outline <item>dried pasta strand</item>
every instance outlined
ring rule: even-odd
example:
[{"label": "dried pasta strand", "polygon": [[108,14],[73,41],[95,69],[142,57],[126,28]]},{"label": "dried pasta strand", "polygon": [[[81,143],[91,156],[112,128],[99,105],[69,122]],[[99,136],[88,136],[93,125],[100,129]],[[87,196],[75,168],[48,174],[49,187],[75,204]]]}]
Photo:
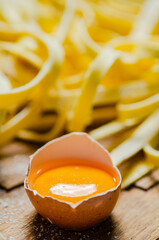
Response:
[{"label": "dried pasta strand", "polygon": [[135,131],[130,138],[125,141],[122,143],[116,148],[111,152],[111,158],[115,165],[119,165],[120,164],[126,160],[134,155],[143,148],[146,143],[153,137],[158,130],[159,128],[159,109],[158,109],[146,119]]},{"label": "dried pasta strand", "polygon": [[97,58],[93,61],[85,75],[84,80],[84,82],[82,88],[81,93],[75,104],[74,110],[70,114],[69,119],[69,123],[68,127],[69,131],[83,131],[86,124],[87,125],[88,123],[91,109],[94,97],[96,92],[97,86],[98,86],[101,79],[105,74],[108,69],[109,69],[119,56],[117,52],[112,49],[108,48],[106,48],[103,52],[98,55]]},{"label": "dried pasta strand", "polygon": [[131,127],[136,125],[139,121],[136,119],[127,119],[124,121],[116,120],[101,126],[101,127],[98,128],[89,132],[90,136],[92,136],[94,139],[99,140],[106,137],[110,136],[125,130]]},{"label": "dried pasta strand", "polygon": [[159,106],[159,93],[141,101],[135,103],[125,104],[120,104],[120,102],[117,106],[118,114],[118,116],[123,119],[128,119],[135,118],[137,116],[138,118],[142,118],[148,115],[152,112],[156,110]]},{"label": "dried pasta strand", "polygon": [[139,161],[138,161],[133,164],[129,170],[128,170],[126,175],[122,181],[121,189],[122,187],[122,189],[126,188],[138,180],[142,177],[147,174],[154,169],[154,165],[151,163],[149,163],[143,160]]},{"label": "dried pasta strand", "polygon": [[35,142],[44,142],[49,141],[58,136],[63,130],[65,123],[66,119],[63,113],[62,114],[60,113],[54,125],[49,132],[40,134],[30,130],[27,130],[23,129],[18,132],[17,137],[18,137],[24,140],[27,140]]},{"label": "dried pasta strand", "polygon": [[147,161],[152,163],[157,167],[159,167],[159,149],[158,151],[155,147],[158,143],[159,145],[159,132],[157,132],[156,136],[148,143],[146,145],[143,150],[144,150],[144,152],[147,158]]},{"label": "dried pasta strand", "polygon": [[27,107],[22,110],[18,113],[16,115],[3,125],[1,126],[0,131],[0,145],[3,145],[15,136],[18,131],[19,130],[27,126],[31,118],[32,118],[32,122],[34,118],[33,116],[36,116],[36,113],[40,110],[36,108],[38,107],[37,106],[34,102],[34,105],[30,106]]}]

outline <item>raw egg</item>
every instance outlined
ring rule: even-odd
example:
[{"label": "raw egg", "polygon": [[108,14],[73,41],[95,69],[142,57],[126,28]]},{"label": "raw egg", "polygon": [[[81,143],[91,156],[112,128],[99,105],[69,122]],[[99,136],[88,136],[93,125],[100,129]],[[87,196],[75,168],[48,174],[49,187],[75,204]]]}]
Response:
[{"label": "raw egg", "polygon": [[75,230],[87,229],[96,225],[105,220],[111,213],[117,201],[120,192],[121,178],[119,171],[113,164],[107,151],[98,143],[85,133],[72,133],[49,142],[33,154],[30,159],[30,163],[27,176],[24,183],[26,191],[32,203],[38,212],[52,223],[66,229]]}]

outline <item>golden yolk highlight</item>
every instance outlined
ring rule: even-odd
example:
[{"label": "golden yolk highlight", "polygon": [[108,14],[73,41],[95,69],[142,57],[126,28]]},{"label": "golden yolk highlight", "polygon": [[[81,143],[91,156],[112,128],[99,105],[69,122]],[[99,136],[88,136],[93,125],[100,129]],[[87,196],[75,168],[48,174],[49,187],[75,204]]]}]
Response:
[{"label": "golden yolk highlight", "polygon": [[51,196],[57,199],[69,202],[76,203],[89,197],[93,195],[101,193],[113,188],[117,185],[115,178],[107,172],[103,170],[97,168],[86,166],[64,166],[47,171],[38,176],[33,184],[32,189],[36,190],[40,195],[45,196]]}]

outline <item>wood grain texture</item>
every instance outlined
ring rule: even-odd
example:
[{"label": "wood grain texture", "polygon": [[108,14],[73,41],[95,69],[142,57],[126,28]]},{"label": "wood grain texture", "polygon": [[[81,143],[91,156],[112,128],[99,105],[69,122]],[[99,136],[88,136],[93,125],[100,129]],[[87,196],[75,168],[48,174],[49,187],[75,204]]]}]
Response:
[{"label": "wood grain texture", "polygon": [[23,184],[24,178],[25,177],[28,166],[29,156],[30,155],[37,149],[37,145],[33,144],[28,144],[21,142],[16,141],[11,143],[10,143],[0,149],[0,185],[4,188],[8,190],[13,188],[21,184]]},{"label": "wood grain texture", "polygon": [[122,191],[118,203],[111,216],[106,221],[95,228],[86,231],[78,232],[72,232],[63,230],[53,225],[36,213],[36,212],[29,201],[23,187],[15,189],[7,193],[3,193],[1,196],[0,210],[1,214],[0,219],[1,224],[0,227],[0,231],[6,239],[25,240],[41,239],[50,240],[67,240],[71,239],[76,240],[76,239],[99,240],[110,240],[114,239],[127,240],[156,240],[159,236],[159,213],[158,215],[159,203],[158,199],[159,193],[159,185],[147,192],[133,188],[128,191]]},{"label": "wood grain texture", "polygon": [[[11,187],[11,181],[15,183],[12,186],[14,189],[8,191],[3,188],[0,188],[0,233],[3,235],[4,239],[11,240],[37,240],[35,239],[44,240],[112,240],[116,239],[123,240],[155,240],[159,239],[159,215],[158,211],[159,207],[159,170],[156,170],[138,182],[128,190],[125,190],[121,192],[118,203],[110,217],[104,222],[95,228],[80,232],[65,231],[51,224],[37,213],[31,204],[22,185],[15,188],[17,184],[22,183],[25,174],[24,170],[27,166],[23,167],[23,171],[19,171],[19,176],[17,173],[16,164],[25,165],[29,154],[33,152],[38,147],[35,145],[17,142],[8,144],[8,147],[3,147],[0,151],[1,164],[0,171],[6,167],[6,173],[5,178],[3,173],[4,182],[7,182],[7,175],[8,177],[8,183]],[[18,161],[13,159],[18,155],[20,157]],[[12,170],[8,170],[11,165]],[[21,161],[22,158],[26,158],[25,160]],[[18,180],[14,181],[14,177]]]},{"label": "wood grain texture", "polygon": [[12,157],[4,158],[0,161],[0,183],[4,188],[9,189],[10,189],[23,183],[26,172],[28,165],[29,157],[23,154],[24,155],[20,154]]},{"label": "wood grain texture", "polygon": [[137,181],[135,184],[135,186],[140,188],[144,190],[147,190],[153,186],[159,183],[159,169],[154,170],[151,174],[150,174]]},{"label": "wood grain texture", "polygon": [[15,141],[11,142],[7,144],[0,148],[0,159],[5,158],[3,157],[14,156],[17,154],[25,154],[29,155],[33,153],[39,146],[40,148],[40,145],[38,144],[25,143],[20,141]]}]

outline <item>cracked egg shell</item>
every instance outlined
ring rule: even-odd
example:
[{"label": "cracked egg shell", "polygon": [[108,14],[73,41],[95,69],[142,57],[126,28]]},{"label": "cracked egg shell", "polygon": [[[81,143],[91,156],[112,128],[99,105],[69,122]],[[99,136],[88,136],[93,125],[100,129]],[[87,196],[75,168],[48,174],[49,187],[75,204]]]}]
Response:
[{"label": "cracked egg shell", "polygon": [[[71,230],[81,230],[89,228],[94,226],[105,220],[109,216],[113,209],[117,201],[120,192],[121,180],[121,176],[119,171],[113,164],[111,160],[108,152],[98,143],[87,134],[85,133],[72,133],[56,139],[49,142],[41,148],[36,151],[30,158],[30,162],[27,175],[24,182],[24,186],[30,200],[37,211],[40,214],[49,221],[54,224],[58,225],[60,227]],[[53,169],[61,166],[68,165],[67,161],[70,159],[78,159],[82,162],[89,161],[89,165],[95,166],[95,164],[100,164],[103,168],[108,169],[111,174],[115,177],[116,181],[116,187],[106,191],[99,194],[96,194],[76,203],[76,204],[69,202],[56,199],[50,196],[42,196],[35,190],[30,187],[31,184],[39,173],[41,168],[44,171],[50,170],[50,165]],[[57,161],[59,159],[64,159],[63,162]]]}]

